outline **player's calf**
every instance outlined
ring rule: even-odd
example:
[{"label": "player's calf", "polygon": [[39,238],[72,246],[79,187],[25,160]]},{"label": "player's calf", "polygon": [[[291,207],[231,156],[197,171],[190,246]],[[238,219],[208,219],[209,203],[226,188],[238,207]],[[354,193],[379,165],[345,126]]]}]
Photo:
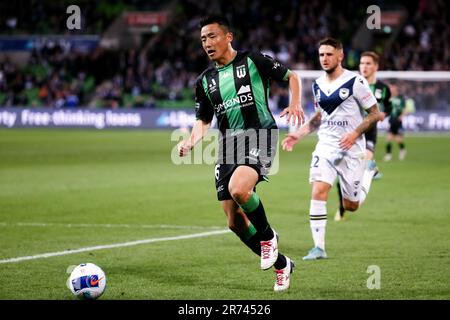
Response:
[{"label": "player's calf", "polygon": [[254,226],[260,235],[261,265],[261,269],[265,270],[269,268],[274,264],[278,257],[278,241],[276,233],[273,230],[267,220],[263,204],[256,193],[252,191],[250,196],[245,203],[239,203],[239,205],[247,217]]},{"label": "player's calf", "polygon": [[227,215],[227,225],[230,230],[234,233],[239,236],[245,233],[249,227],[248,228],[249,222],[245,221],[238,209],[237,211],[231,214],[226,213]]}]

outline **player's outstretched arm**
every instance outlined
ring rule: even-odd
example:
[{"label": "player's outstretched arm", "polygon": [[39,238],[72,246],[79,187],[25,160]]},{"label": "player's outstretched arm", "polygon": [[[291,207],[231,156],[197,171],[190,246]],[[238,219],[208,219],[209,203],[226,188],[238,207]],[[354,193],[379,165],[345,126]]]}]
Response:
[{"label": "player's outstretched arm", "polygon": [[301,98],[300,94],[301,90],[301,84],[300,80],[298,76],[295,72],[291,71],[290,70],[288,78],[289,82],[289,87],[291,94],[291,100],[289,106],[281,112],[280,117],[287,115],[287,119],[286,120],[288,124],[291,123],[294,125],[296,124],[299,126],[303,124],[305,120],[304,112],[301,103]]},{"label": "player's outstretched arm", "polygon": [[353,131],[344,135],[341,139],[340,143],[340,147],[344,150],[349,150],[354,144],[358,138],[370,128],[374,125],[376,125],[376,122],[380,120],[380,115],[377,103],[367,110],[368,114],[364,119],[360,125]]},{"label": "player's outstretched arm", "polygon": [[194,125],[192,129],[191,134],[189,138],[182,141],[178,144],[178,152],[180,157],[187,156],[193,148],[205,135],[210,126],[210,123],[205,122],[201,120],[197,120]]},{"label": "player's outstretched arm", "polygon": [[305,136],[315,131],[320,126],[321,122],[321,112],[316,112],[312,118],[304,125],[299,128],[296,132],[287,134],[285,138],[284,138],[282,142],[282,146],[283,150],[288,151],[292,151],[295,145]]}]

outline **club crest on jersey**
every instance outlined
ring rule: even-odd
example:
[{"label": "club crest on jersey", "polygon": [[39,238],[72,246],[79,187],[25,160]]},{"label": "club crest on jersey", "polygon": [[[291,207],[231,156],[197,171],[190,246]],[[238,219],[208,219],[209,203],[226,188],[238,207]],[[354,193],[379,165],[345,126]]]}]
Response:
[{"label": "club crest on jersey", "polygon": [[244,78],[246,75],[246,70],[245,65],[241,65],[241,66],[236,67],[236,74],[238,78]]},{"label": "club crest on jersey", "polygon": [[374,94],[376,98],[376,99],[380,100],[382,97],[382,93],[381,89],[376,89]]},{"label": "club crest on jersey", "polygon": [[339,91],[339,97],[343,100],[347,99],[349,95],[349,89],[347,88],[341,88]]}]

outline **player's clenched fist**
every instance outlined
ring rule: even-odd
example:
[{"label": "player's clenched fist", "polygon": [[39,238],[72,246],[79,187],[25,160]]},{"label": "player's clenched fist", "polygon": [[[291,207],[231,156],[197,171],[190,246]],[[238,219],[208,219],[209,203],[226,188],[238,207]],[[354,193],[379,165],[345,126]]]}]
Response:
[{"label": "player's clenched fist", "polygon": [[178,147],[178,153],[180,157],[187,156],[185,155],[189,154],[193,147],[193,145],[190,140],[184,140],[180,142],[177,147]]}]

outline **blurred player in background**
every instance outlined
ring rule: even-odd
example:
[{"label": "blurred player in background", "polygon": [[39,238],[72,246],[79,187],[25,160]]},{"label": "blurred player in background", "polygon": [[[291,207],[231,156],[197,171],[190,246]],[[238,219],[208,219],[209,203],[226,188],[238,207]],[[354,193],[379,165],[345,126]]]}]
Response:
[{"label": "blurred player in background", "polygon": [[385,161],[390,161],[392,158],[392,141],[396,141],[399,146],[399,160],[404,160],[406,155],[406,149],[404,141],[404,132],[402,122],[404,116],[408,113],[408,109],[406,107],[406,100],[404,96],[399,94],[399,88],[397,84],[391,84],[391,100],[392,110],[389,119],[389,125],[390,125],[388,133],[386,137],[387,142],[386,147],[386,153],[383,159]]},{"label": "blurred player in background", "polygon": [[[312,156],[309,179],[312,184],[312,199],[310,203],[310,225],[314,242],[314,246],[302,260],[313,260],[327,258],[325,247],[325,232],[327,220],[327,211],[326,207],[329,191],[338,177],[343,197],[343,205],[346,210],[355,211],[364,201],[368,193],[375,169],[373,168],[370,175],[363,174],[366,168],[365,152],[366,148],[364,133],[379,120],[379,112],[377,102],[366,81],[363,77],[342,67],[342,61],[344,57],[342,42],[331,38],[327,38],[319,42],[319,58],[324,74],[313,82],[313,93],[316,113],[306,124],[293,133],[289,133],[282,142],[283,149],[289,151],[306,135],[318,129],[318,142]],[[367,112],[367,117],[363,117],[363,109]]]},{"label": "blurred player in background", "polygon": [[[379,56],[375,52],[367,51],[361,54],[359,68],[360,73],[367,81],[373,94],[377,100],[380,112],[380,121],[383,121],[386,117],[390,115],[391,109],[390,101],[391,93],[389,87],[384,83],[376,78],[376,74],[379,68]],[[378,180],[382,175],[379,171],[374,158],[377,140],[377,122],[365,133],[366,145],[366,160],[368,160],[368,165],[365,174],[371,174],[371,169],[376,167],[376,172],[373,178]],[[342,195],[339,182],[338,181],[337,186],[339,201],[339,208],[335,215],[334,220],[336,221],[340,221],[344,219],[345,211],[342,201]]]},{"label": "blurred player in background", "polygon": [[[219,159],[215,168],[217,196],[227,217],[229,228],[254,252],[260,256],[260,268],[266,270],[274,266],[276,275],[274,290],[281,291],[289,288],[290,278],[294,265],[292,260],[278,251],[278,235],[271,227],[267,219],[265,210],[255,188],[258,182],[266,180],[275,155],[278,138],[278,129],[267,104],[269,80],[288,81],[291,94],[291,101],[289,106],[282,111],[281,116],[287,115],[287,120],[302,123],[304,116],[300,101],[300,82],[297,75],[275,60],[258,52],[236,51],[232,46],[233,34],[225,17],[211,16],[201,21],[201,40],[204,51],[215,64],[203,72],[197,79],[195,92],[196,112],[197,120],[188,139],[181,142],[178,147],[180,157],[187,155],[204,136],[209,128],[214,115],[217,117],[218,127],[221,134],[219,142]],[[255,140],[259,141],[252,149],[249,140]],[[227,153],[231,148],[232,154]]]}]

